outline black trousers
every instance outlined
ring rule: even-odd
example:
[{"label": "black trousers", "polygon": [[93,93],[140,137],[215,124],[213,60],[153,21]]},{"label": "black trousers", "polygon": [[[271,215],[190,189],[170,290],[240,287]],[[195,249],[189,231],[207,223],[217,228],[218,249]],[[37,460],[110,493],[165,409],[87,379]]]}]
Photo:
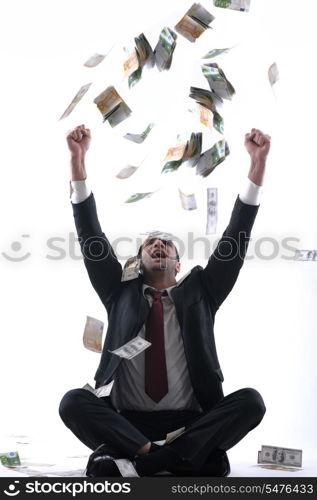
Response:
[{"label": "black trousers", "polygon": [[263,417],[266,409],[261,395],[255,390],[250,388],[245,388],[228,395],[218,402],[211,410],[206,412],[170,410],[166,411],[124,411],[118,412],[113,406],[109,397],[98,398],[92,393],[84,389],[75,389],[67,392],[61,401],[59,411],[61,417],[66,426],[76,435],[78,439],[88,447],[94,450],[101,444],[106,444],[109,449],[109,453],[132,459],[140,448],[150,441],[165,440],[166,434],[181,427],[185,427],[186,432],[169,445],[198,470],[214,452],[227,451],[240,441],[247,433],[259,424]]}]

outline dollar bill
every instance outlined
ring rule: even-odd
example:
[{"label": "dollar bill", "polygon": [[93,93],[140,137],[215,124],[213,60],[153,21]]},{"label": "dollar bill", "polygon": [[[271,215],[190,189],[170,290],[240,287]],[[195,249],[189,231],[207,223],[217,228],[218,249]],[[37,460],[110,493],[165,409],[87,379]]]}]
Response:
[{"label": "dollar bill", "polygon": [[269,80],[272,87],[279,79],[279,71],[276,63],[274,63],[269,67],[268,74]]},{"label": "dollar bill", "polygon": [[113,459],[116,464],[120,472],[122,477],[139,477],[139,476],[131,461],[127,459]]},{"label": "dollar bill", "polygon": [[117,178],[122,179],[126,179],[133,175],[137,170],[140,167],[129,165],[128,166],[123,168],[116,176]]},{"label": "dollar bill", "polygon": [[89,58],[87,60],[83,65],[90,68],[95,67],[98,65],[105,59],[106,55],[103,55],[96,53]]},{"label": "dollar bill", "polygon": [[189,194],[184,194],[179,188],[179,193],[182,205],[182,207],[186,210],[193,210],[197,209],[197,205],[196,201],[195,196],[193,193]]},{"label": "dollar bill", "polygon": [[250,8],[250,6],[251,0],[214,0],[214,3],[215,7],[227,8],[230,9],[244,12],[248,12]]},{"label": "dollar bill", "polygon": [[108,351],[122,358],[128,359],[132,359],[133,358],[142,352],[146,349],[152,344],[139,336],[137,336],[131,340],[127,343],[120,347],[112,351],[110,350]]},{"label": "dollar bill", "polygon": [[235,94],[235,90],[231,83],[227,79],[222,69],[218,65],[217,63],[209,63],[202,66],[202,71],[208,82],[211,90],[213,92],[222,99],[226,99],[231,100],[233,95]]},{"label": "dollar bill", "polygon": [[217,219],[218,213],[217,215],[218,203],[218,192],[217,188],[207,188],[207,219],[206,234],[212,234],[216,233],[217,225]]},{"label": "dollar bill", "polygon": [[302,467],[302,450],[263,445],[260,452],[258,457],[259,463],[271,464],[275,464],[279,465],[286,466]]},{"label": "dollar bill", "polygon": [[200,4],[194,3],[191,7],[185,14],[175,27],[175,30],[191,42],[195,42],[202,34],[206,29],[210,28],[209,24],[214,20],[214,16],[208,11]]},{"label": "dollar bill", "polygon": [[90,83],[81,87],[75,96],[70,104],[67,108],[62,115],[59,120],[63,119],[69,116],[73,110],[77,105],[89,89],[92,83]]},{"label": "dollar bill", "polygon": [[198,103],[205,106],[213,112],[217,111],[216,110],[216,107],[222,104],[222,99],[213,92],[206,89],[203,89],[195,87],[191,87],[189,97],[193,99]]},{"label": "dollar bill", "polygon": [[8,467],[16,467],[21,465],[21,463],[18,452],[17,451],[13,451],[13,452],[0,453],[0,460],[2,465]]},{"label": "dollar bill", "polygon": [[112,85],[104,91],[94,99],[94,102],[103,116],[104,121],[108,120],[109,124],[113,127],[125,119],[129,117],[132,112]]},{"label": "dollar bill", "polygon": [[168,27],[164,27],[160,34],[159,40],[154,50],[155,63],[158,70],[161,71],[165,70],[169,70],[171,66],[173,58],[173,54],[176,47],[176,43],[177,37],[176,33]]},{"label": "dollar bill", "polygon": [[126,139],[136,143],[139,144],[143,143],[153,128],[155,124],[154,123],[150,123],[144,131],[140,134],[135,134],[129,133],[125,134],[124,138],[126,138]]},{"label": "dollar bill", "polygon": [[89,316],[87,316],[83,337],[83,341],[85,348],[95,352],[102,352],[102,339],[104,324],[103,322],[99,320]]},{"label": "dollar bill", "polygon": [[148,198],[154,194],[154,192],[148,192],[144,193],[136,193],[130,196],[125,202],[126,203],[134,203],[143,199]]},{"label": "dollar bill", "polygon": [[178,429],[169,433],[166,435],[166,439],[165,444],[169,444],[185,432],[185,427],[182,427]]},{"label": "dollar bill", "polygon": [[140,258],[139,260],[137,256],[135,256],[130,258],[126,261],[122,274],[121,281],[123,282],[138,278],[140,273],[141,265]]},{"label": "dollar bill", "polygon": [[221,163],[225,160],[226,156],[229,155],[230,151],[227,143],[224,139],[219,141],[215,144],[208,150],[202,154],[197,164],[196,170],[196,174],[206,177]]},{"label": "dollar bill", "polygon": [[317,261],[317,250],[296,250],[294,260],[303,261]]},{"label": "dollar bill", "polygon": [[105,397],[110,395],[113,384],[113,381],[110,383],[100,387],[97,389],[93,389],[88,383],[83,386],[83,389],[87,390],[92,393],[96,395],[98,398]]},{"label": "dollar bill", "polygon": [[205,54],[202,59],[209,59],[214,58],[222,54],[226,53],[231,49],[229,48],[226,48],[222,49],[214,49]]}]

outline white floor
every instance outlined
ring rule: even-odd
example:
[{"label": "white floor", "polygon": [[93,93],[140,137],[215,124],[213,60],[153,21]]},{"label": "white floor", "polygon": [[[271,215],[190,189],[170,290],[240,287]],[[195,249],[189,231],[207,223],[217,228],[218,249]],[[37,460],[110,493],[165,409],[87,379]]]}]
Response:
[{"label": "white floor", "polygon": [[[34,476],[57,477],[78,477],[83,476],[88,457],[91,451],[70,435],[67,439],[63,434],[62,439],[52,438],[42,438],[25,435],[11,434],[0,439],[1,447],[1,452],[18,451],[21,462],[21,467],[9,468],[0,465],[0,476],[5,477],[11,476],[20,477]],[[256,461],[252,462],[252,455],[258,455],[254,452],[245,454],[242,457],[237,446],[234,449],[229,451],[228,454],[231,466],[231,472],[230,477],[317,477],[317,450],[304,450],[304,458],[302,470],[273,470],[267,466],[258,465]]]}]

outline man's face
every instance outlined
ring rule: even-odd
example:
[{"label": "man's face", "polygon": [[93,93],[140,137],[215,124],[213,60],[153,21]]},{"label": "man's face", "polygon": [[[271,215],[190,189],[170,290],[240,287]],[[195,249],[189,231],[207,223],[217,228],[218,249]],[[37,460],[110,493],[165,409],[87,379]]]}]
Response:
[{"label": "man's face", "polygon": [[172,241],[168,240],[163,240],[156,238],[150,238],[152,237],[146,239],[142,246],[142,251],[141,255],[142,265],[143,269],[147,272],[162,271],[172,271],[173,275],[176,275],[180,268],[180,264],[177,259],[176,249]]}]

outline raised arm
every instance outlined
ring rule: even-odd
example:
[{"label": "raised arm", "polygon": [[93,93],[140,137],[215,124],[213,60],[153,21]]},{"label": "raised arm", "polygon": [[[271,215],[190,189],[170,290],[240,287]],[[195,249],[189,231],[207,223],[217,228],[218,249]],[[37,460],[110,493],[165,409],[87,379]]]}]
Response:
[{"label": "raised arm", "polygon": [[251,232],[253,225],[259,206],[257,198],[258,191],[263,184],[267,156],[270,148],[270,136],[263,134],[259,129],[252,129],[250,133],[245,135],[245,146],[251,158],[251,164],[248,175],[249,183],[245,193],[237,198],[234,206],[229,224],[222,236],[202,273],[202,279],[214,310],[217,310],[233,288],[243,264],[247,250]]},{"label": "raised arm", "polygon": [[87,188],[85,184],[85,180],[87,176],[85,166],[85,157],[90,145],[91,137],[90,130],[81,125],[70,131],[67,135],[67,143],[71,153],[70,170],[71,186],[74,191],[72,197],[72,205],[75,224],[86,268],[91,282],[95,290],[109,312],[112,302],[120,288],[121,280],[122,268],[116,257],[112,248],[101,228],[98,218],[94,196]]}]

